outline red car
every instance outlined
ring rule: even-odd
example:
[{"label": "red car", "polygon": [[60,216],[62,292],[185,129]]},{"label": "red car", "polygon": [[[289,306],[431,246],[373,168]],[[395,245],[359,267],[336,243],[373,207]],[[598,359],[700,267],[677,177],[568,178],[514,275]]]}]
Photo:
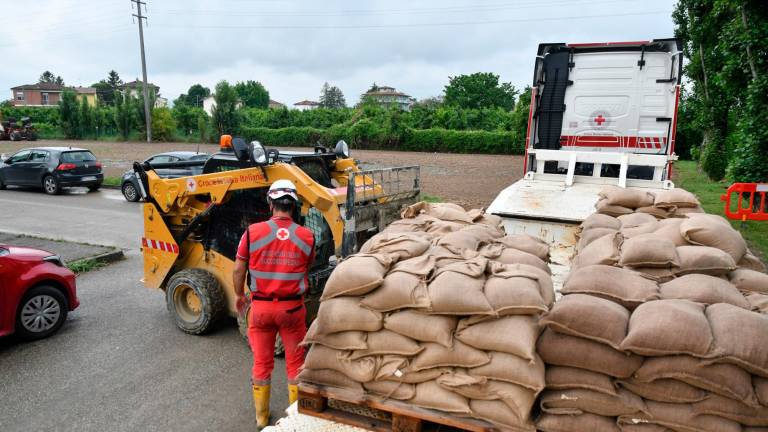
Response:
[{"label": "red car", "polygon": [[59,256],[43,250],[0,244],[0,337],[14,333],[26,340],[40,339],[51,335],[63,325],[68,313],[79,306],[76,291],[75,274],[64,265]]}]

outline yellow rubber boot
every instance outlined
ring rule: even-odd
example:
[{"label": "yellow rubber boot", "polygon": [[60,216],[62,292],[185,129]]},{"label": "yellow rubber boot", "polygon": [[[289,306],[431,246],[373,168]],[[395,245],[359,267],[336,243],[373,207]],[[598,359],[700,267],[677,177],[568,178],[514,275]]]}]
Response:
[{"label": "yellow rubber boot", "polygon": [[256,415],[257,431],[269,425],[269,420],[270,414],[269,410],[270,404],[270,395],[271,385],[253,385],[252,389],[253,391],[254,406]]},{"label": "yellow rubber boot", "polygon": [[298,385],[296,384],[288,384],[288,397],[289,405],[292,404],[298,400]]}]

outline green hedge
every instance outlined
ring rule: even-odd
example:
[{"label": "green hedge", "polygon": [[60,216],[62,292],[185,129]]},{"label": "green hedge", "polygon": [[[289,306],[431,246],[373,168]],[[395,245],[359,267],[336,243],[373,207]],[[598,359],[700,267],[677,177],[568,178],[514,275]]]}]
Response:
[{"label": "green hedge", "polygon": [[0,109],[0,115],[3,119],[14,118],[18,120],[24,117],[30,117],[33,123],[46,123],[55,126],[59,126],[60,124],[59,110],[58,106],[42,107],[14,107],[2,106]]},{"label": "green hedge", "polygon": [[264,128],[242,128],[241,133],[247,140],[259,140],[264,146],[281,147],[311,147],[318,142],[331,147],[340,139],[347,141],[352,148],[364,149],[397,150],[432,152],[500,154],[524,154],[524,141],[514,132],[464,131],[440,129],[406,129],[399,134],[391,133],[371,122],[364,119],[349,127],[338,125],[324,130],[310,127],[292,127],[276,129]]}]

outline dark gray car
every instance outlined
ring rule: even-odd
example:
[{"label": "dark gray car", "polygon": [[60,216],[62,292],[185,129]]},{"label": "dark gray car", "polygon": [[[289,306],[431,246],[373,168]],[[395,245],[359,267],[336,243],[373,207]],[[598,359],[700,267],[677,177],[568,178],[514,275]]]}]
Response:
[{"label": "dark gray car", "polygon": [[[160,164],[165,164],[177,162],[200,161],[205,161],[210,158],[210,154],[187,151],[174,151],[154,155],[143,162],[151,164],[155,163]],[[123,194],[126,200],[133,202],[137,202],[141,199],[138,180],[132,168],[124,173],[122,177],[121,188]],[[203,164],[199,166],[172,168],[160,168],[154,170],[161,178],[175,178],[201,174],[203,169]]]},{"label": "dark gray car", "polygon": [[88,187],[92,192],[99,189],[103,181],[102,165],[90,151],[86,149],[69,147],[39,147],[23,149],[4,159],[0,163],[0,190],[9,185],[35,187],[42,187],[45,192],[52,195],[60,193],[63,187]]}]

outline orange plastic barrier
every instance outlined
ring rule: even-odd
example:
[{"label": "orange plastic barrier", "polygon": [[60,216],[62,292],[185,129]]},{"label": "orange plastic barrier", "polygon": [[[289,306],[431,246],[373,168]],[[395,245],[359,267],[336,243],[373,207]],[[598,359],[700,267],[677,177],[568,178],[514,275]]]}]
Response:
[{"label": "orange plastic barrier", "polygon": [[[731,219],[745,221],[745,220],[768,221],[768,204],[766,201],[766,195],[768,192],[768,184],[762,183],[735,183],[730,186],[725,194],[721,195],[721,201],[725,201],[725,215]],[[733,201],[734,194],[737,198],[734,209]]]}]

